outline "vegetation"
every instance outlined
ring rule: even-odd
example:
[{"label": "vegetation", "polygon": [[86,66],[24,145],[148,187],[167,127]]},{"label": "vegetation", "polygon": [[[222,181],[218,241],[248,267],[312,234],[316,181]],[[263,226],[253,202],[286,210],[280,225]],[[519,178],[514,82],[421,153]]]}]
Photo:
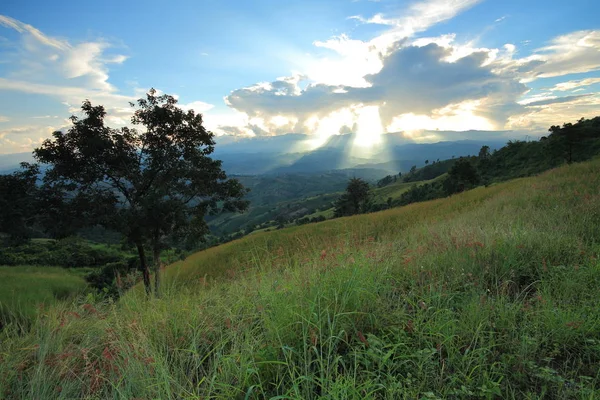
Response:
[{"label": "vegetation", "polygon": [[7,175],[0,175],[0,193],[5,194],[0,197],[0,232],[3,232],[9,236],[9,241],[15,244],[21,243],[27,240],[31,235],[32,230],[37,212],[37,203],[36,199],[38,194],[36,184],[38,169],[35,167],[23,164],[24,169]]},{"label": "vegetation", "polygon": [[83,292],[87,285],[84,279],[84,275],[89,272],[88,268],[69,269],[45,266],[14,266],[8,267],[0,266],[0,328],[7,324],[20,328],[27,324],[36,317],[38,310],[50,307],[58,301],[67,299]]},{"label": "vegetation", "polygon": [[71,268],[90,267],[98,267],[110,263],[121,261],[131,256],[131,253],[123,251],[119,246],[100,244],[93,244],[77,237],[72,237],[59,240],[38,239],[17,245],[12,246],[0,247],[0,265],[7,265],[11,266],[20,265],[48,265]]},{"label": "vegetation", "polygon": [[370,186],[367,182],[359,178],[350,179],[346,188],[346,192],[339,198],[335,205],[334,216],[339,217],[368,212],[370,208]]},{"label": "vegetation", "polygon": [[221,168],[221,162],[208,157],[214,150],[213,134],[203,127],[201,115],[192,110],[184,111],[176,106],[177,100],[169,95],[156,96],[152,89],[145,99],[139,99],[131,122],[135,126],[144,126],[144,132],[129,128],[113,129],[104,125],[106,113],[103,106],[93,106],[87,100],[82,107],[85,118],[70,117],[73,125],[66,133],[58,131],[53,133],[54,140],[47,140],[34,152],[37,160],[50,166],[44,176],[43,196],[50,204],[44,208],[44,215],[57,209],[68,213],[60,212],[62,221],[71,226],[100,225],[121,233],[136,246],[147,293],[151,291],[150,274],[145,252],[145,245],[149,245],[152,251],[155,281],[155,294],[159,293],[160,254],[168,239],[187,242],[201,240],[208,231],[203,217],[208,213],[243,210],[248,206],[242,198],[246,191],[237,180],[228,178]]},{"label": "vegetation", "polygon": [[595,398],[600,390],[600,311],[597,306],[600,278],[600,160],[565,166],[539,176],[470,190],[448,198],[385,211],[253,235],[196,254],[165,269],[165,292],[160,299],[147,298],[140,287],[113,304],[64,304],[46,310],[27,332],[17,335],[12,325],[4,328],[0,342],[0,395],[6,398],[327,398],[331,399],[554,398]]}]

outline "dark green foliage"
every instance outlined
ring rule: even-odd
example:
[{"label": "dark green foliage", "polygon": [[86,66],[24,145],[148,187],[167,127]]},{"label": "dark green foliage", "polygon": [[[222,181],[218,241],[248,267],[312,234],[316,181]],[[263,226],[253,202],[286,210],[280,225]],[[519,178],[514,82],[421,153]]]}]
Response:
[{"label": "dark green foliage", "polygon": [[393,203],[394,205],[398,205],[402,206],[417,202],[430,200],[442,197],[445,197],[446,193],[444,187],[444,181],[436,181],[436,182],[421,184],[423,185],[415,185],[409,190],[401,195],[400,199]]},{"label": "dark green foliage", "polygon": [[[45,214],[54,222],[64,221],[66,227],[71,228],[88,225],[98,225],[121,233],[137,247],[143,272],[146,289],[150,293],[150,276],[144,248],[148,243],[151,247],[156,273],[160,265],[160,253],[169,237],[182,242],[200,241],[209,231],[203,217],[208,213],[243,210],[248,206],[243,197],[246,191],[236,179],[228,179],[221,167],[221,162],[208,157],[214,150],[214,135],[204,128],[202,116],[192,110],[184,111],[176,106],[177,100],[169,95],[157,96],[152,89],[147,96],[131,106],[136,108],[131,124],[144,127],[144,132],[128,128],[114,129],[103,124],[106,113],[103,106],[93,106],[88,100],[83,103],[84,118],[70,117],[74,125],[66,132],[53,132],[54,140],[46,140],[35,152],[36,160],[49,165],[42,189],[51,203],[45,207],[51,211]],[[159,286],[159,274],[155,273],[155,291]]]},{"label": "dark green foliage", "polygon": [[387,176],[383,178],[377,182],[377,187],[381,188],[382,187],[386,186],[394,182],[395,182],[396,177],[394,176],[393,178],[391,175],[387,175]]},{"label": "dark green foliage", "polygon": [[36,185],[36,181],[39,169],[35,166],[22,163],[23,170],[15,172],[9,175],[0,175],[0,231],[9,235],[9,241],[13,243],[19,243],[25,241],[31,237],[33,228],[35,223],[35,212],[37,205],[38,189]]},{"label": "dark green foliage", "polygon": [[543,137],[538,141],[511,141],[505,146],[488,157],[482,172],[483,177],[495,182],[537,174],[565,163],[585,161],[600,153],[600,116],[590,119],[581,119],[574,124],[568,123],[564,124],[562,128],[558,126],[552,126],[549,130],[551,134],[547,137]]},{"label": "dark green foliage", "polygon": [[320,216],[311,217],[313,218],[304,217],[295,221],[297,225],[302,225],[306,224],[311,223],[321,222],[326,220],[326,217],[322,215],[318,215]]},{"label": "dark green foliage", "polygon": [[510,141],[502,148],[490,154],[488,146],[483,146],[479,152],[478,157],[464,157],[434,163],[404,175],[404,181],[418,181],[427,179],[426,170],[432,168],[447,168],[448,177],[442,181],[415,186],[401,196],[399,201],[394,202],[394,205],[402,205],[439,198],[469,189],[481,184],[487,186],[491,183],[537,174],[565,163],[588,160],[600,153],[600,116],[587,120],[582,118],[575,124],[566,123],[563,127],[551,126],[549,137],[543,137],[538,141]]},{"label": "dark green foliage", "polygon": [[125,291],[129,289],[139,281],[139,276],[141,272],[139,269],[139,260],[135,257],[130,257],[129,259],[116,262],[108,263],[85,276],[85,279],[92,288],[111,297],[119,297]]},{"label": "dark green foliage", "polygon": [[448,176],[444,183],[445,190],[448,195],[461,192],[475,187],[480,182],[480,178],[476,169],[470,159],[461,157],[452,167],[448,173]]},{"label": "dark green foliage", "polygon": [[338,200],[335,205],[334,215],[337,217],[353,215],[369,211],[370,207],[370,188],[367,182],[359,178],[351,178],[345,192]]},{"label": "dark green foliage", "polygon": [[85,267],[95,267],[123,260],[128,254],[119,251],[116,246],[100,245],[94,245],[81,239],[74,237],[58,240],[33,241],[14,246],[0,248],[0,265],[45,265],[76,268]]},{"label": "dark green foliage", "polygon": [[430,180],[447,173],[457,160],[450,159],[452,160],[445,160],[441,162],[434,162],[421,168],[415,170],[405,174],[403,177],[403,182],[417,182],[421,181]]}]

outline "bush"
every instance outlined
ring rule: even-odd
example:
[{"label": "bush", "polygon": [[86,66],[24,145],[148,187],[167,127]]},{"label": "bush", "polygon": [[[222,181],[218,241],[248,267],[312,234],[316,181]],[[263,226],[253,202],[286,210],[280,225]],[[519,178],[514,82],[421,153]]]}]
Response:
[{"label": "bush", "polygon": [[0,248],[0,265],[50,265],[66,267],[94,267],[116,262],[124,259],[124,253],[114,248],[107,245],[93,245],[86,241],[79,238],[74,237],[55,241],[46,241],[42,242],[34,241],[18,245]]}]

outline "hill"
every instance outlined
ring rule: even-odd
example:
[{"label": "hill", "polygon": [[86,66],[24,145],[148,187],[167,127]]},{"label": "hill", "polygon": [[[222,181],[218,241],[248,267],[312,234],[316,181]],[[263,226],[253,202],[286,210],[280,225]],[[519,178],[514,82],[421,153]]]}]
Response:
[{"label": "hill", "polygon": [[287,399],[508,398],[594,398],[600,390],[600,311],[596,305],[600,282],[600,160],[564,166],[536,176],[478,188],[451,197],[365,215],[344,218],[254,235],[197,253],[163,271],[167,287],[161,299],[146,299],[141,290],[131,292],[115,304],[61,305],[47,311],[21,336],[7,327],[0,343],[0,394],[6,398],[274,398]]}]

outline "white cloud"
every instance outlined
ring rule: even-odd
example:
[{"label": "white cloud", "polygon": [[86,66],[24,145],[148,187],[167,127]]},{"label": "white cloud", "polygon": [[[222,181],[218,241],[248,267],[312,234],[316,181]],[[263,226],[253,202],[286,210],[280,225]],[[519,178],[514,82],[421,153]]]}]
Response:
[{"label": "white cloud", "polygon": [[180,107],[185,110],[189,110],[191,109],[195,111],[197,113],[204,113],[214,108],[214,106],[215,105],[200,101],[196,101],[191,103],[183,104],[179,104],[179,108]]},{"label": "white cloud", "polygon": [[573,32],[553,38],[548,45],[537,49],[529,56],[519,59],[514,59],[514,53],[497,62],[498,70],[518,74],[523,82],[530,82],[538,79],[562,76],[578,73],[585,73],[600,70],[600,30],[586,30]]},{"label": "white cloud", "polygon": [[[401,126],[414,126],[420,124],[427,128],[448,129],[501,129],[512,125],[522,127],[519,116],[535,114],[536,122],[547,117],[546,124],[554,123],[550,109],[562,110],[556,116],[567,115],[564,105],[578,104],[580,109],[593,99],[587,95],[560,97],[553,95],[553,91],[576,90],[599,83],[600,78],[590,78],[559,83],[545,93],[523,98],[529,90],[526,83],[545,78],[600,70],[600,31],[578,31],[551,39],[548,45],[533,51],[532,55],[519,58],[517,46],[509,43],[499,48],[481,48],[472,43],[457,44],[455,35],[449,34],[436,37],[419,37],[409,40],[404,37],[431,23],[448,18],[458,11],[440,6],[438,13],[431,11],[441,4],[457,4],[466,8],[477,2],[448,2],[430,1],[414,7],[410,11],[421,16],[412,21],[405,16],[393,21],[380,15],[369,21],[396,26],[395,28],[369,41],[354,40],[345,34],[314,44],[318,47],[329,49],[339,55],[339,59],[323,59],[316,63],[315,72],[311,70],[299,79],[291,77],[236,90],[225,98],[228,105],[256,120],[260,119],[258,134],[276,134],[282,131],[270,122],[274,116],[294,117],[299,122],[293,126],[286,126],[287,132],[318,132],[320,119],[328,118],[327,126],[335,133],[338,129],[351,130],[353,125],[331,116],[340,109],[353,110],[354,116],[361,107],[378,106],[382,124],[391,132]],[[472,104],[472,108],[459,107],[450,114],[440,113],[454,104]],[[334,119],[339,126],[331,126]],[[391,37],[397,40],[390,44]],[[400,22],[411,21],[409,25]]]},{"label": "white cloud", "polygon": [[22,126],[17,126],[5,129],[0,129],[0,154],[6,154],[29,151],[38,146],[54,131],[62,128],[59,126],[37,125],[26,125]]},{"label": "white cloud", "polygon": [[0,25],[10,28],[14,29],[21,33],[26,33],[30,35],[38,41],[43,44],[57,49],[63,51],[69,50],[69,45],[65,42],[57,39],[51,38],[45,35],[37,29],[30,25],[17,20],[7,16],[0,15]]},{"label": "white cloud", "polygon": [[553,91],[573,91],[584,90],[581,88],[588,86],[594,85],[600,83],[600,78],[585,78],[587,79],[569,81],[556,84],[556,85],[548,90]]},{"label": "white cloud", "polygon": [[600,108],[600,94],[597,93],[584,97],[575,96],[567,101],[563,102],[557,102],[545,105],[541,104],[537,106],[525,108],[525,112],[517,113],[509,118],[506,128],[513,129],[525,129],[546,132],[551,125],[560,125],[567,122],[573,122],[583,117],[592,117],[597,115]]},{"label": "white cloud", "polygon": [[451,19],[462,12],[472,7],[482,0],[428,0],[424,1],[416,2],[396,16],[387,16],[380,13],[368,18],[357,16],[351,17],[363,23],[391,26],[394,28],[371,40],[369,43],[385,53],[388,48],[403,38],[411,37],[416,33],[424,31],[430,27],[441,22]]},{"label": "white cloud", "polygon": [[7,122],[10,120],[8,117],[0,115],[0,123]]},{"label": "white cloud", "polygon": [[[12,29],[20,33],[18,42],[13,44],[3,52],[5,64],[3,68],[6,72],[0,78],[0,92],[13,91],[47,96],[55,99],[66,106],[65,112],[78,113],[82,102],[87,99],[94,104],[102,104],[108,113],[107,123],[120,126],[128,124],[133,110],[128,104],[145,95],[148,89],[130,88],[132,95],[123,94],[111,83],[109,74],[111,66],[122,64],[129,58],[115,51],[113,44],[101,38],[96,40],[73,43],[65,39],[48,36],[32,26],[10,17],[0,15],[0,27]],[[22,151],[23,146],[32,146],[40,143],[40,138],[48,137],[53,129],[43,126],[21,125],[2,131],[4,153],[8,149]],[[212,105],[200,101],[196,101],[182,106],[201,112],[211,109]],[[30,117],[34,119],[46,119],[52,116],[44,116]]]},{"label": "white cloud", "polygon": [[[477,122],[477,126],[503,126],[507,117],[521,107],[516,101],[528,89],[512,75],[500,75],[493,72],[493,67],[488,61],[493,50],[483,49],[462,50],[456,46],[441,46],[433,42],[426,45],[408,45],[398,48],[382,60],[383,67],[376,73],[363,76],[366,85],[359,87],[311,83],[302,89],[299,84],[301,79],[282,79],[269,83],[262,83],[246,88],[235,90],[226,99],[227,104],[238,111],[263,121],[263,130],[272,135],[281,130],[268,122],[275,116],[294,117],[298,122],[294,127],[286,127],[288,131],[317,133],[323,127],[317,122],[322,118],[329,118],[327,126],[335,133],[344,126],[352,127],[361,108],[377,105],[383,126],[394,126],[393,119],[403,114],[421,115],[437,121],[441,126],[447,126],[451,120],[455,127],[460,120],[468,130],[468,121]],[[467,113],[465,109],[455,109],[452,115],[436,115],[436,111],[453,104],[458,104],[474,100],[476,105]],[[339,126],[333,128],[331,114],[343,109],[352,110],[354,120],[349,122],[336,117]]]}]

